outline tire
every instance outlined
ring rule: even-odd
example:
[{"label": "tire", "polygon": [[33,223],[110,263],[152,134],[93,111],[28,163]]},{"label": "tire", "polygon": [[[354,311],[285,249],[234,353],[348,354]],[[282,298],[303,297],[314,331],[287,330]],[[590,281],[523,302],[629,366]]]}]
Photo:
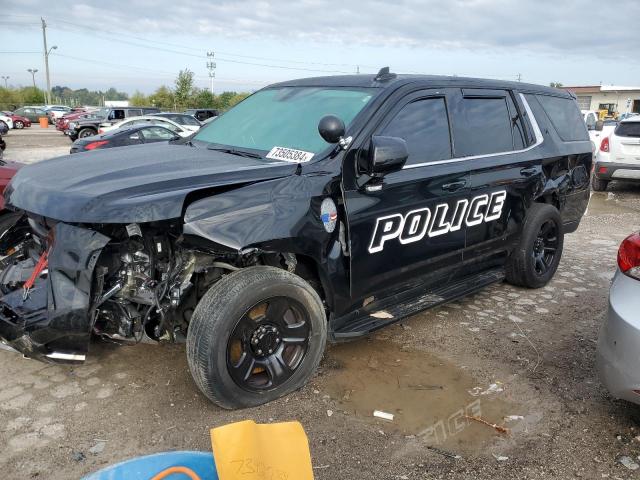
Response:
[{"label": "tire", "polygon": [[91,128],[84,128],[79,131],[77,138],[85,138],[91,136],[97,135],[97,131],[95,129]]},{"label": "tire", "polygon": [[303,279],[285,270],[267,266],[258,266],[240,270],[225,276],[210,288],[199,302],[192,316],[187,337],[187,357],[191,373],[199,389],[213,402],[223,408],[230,409],[251,407],[266,403],[296,390],[305,384],[317,368],[324,352],[327,334],[327,323],[323,304],[315,290]]},{"label": "tire", "polygon": [[511,284],[531,288],[539,288],[545,286],[555,274],[561,258],[563,246],[563,226],[560,214],[556,208],[551,205],[539,203],[534,203],[529,209],[526,215],[523,229],[519,243],[507,260],[506,269],[506,280]]},{"label": "tire", "polygon": [[605,180],[599,179],[594,175],[592,178],[592,190],[598,192],[605,191],[608,185],[609,181]]},{"label": "tire", "polygon": [[24,123],[22,121],[18,120],[14,122],[14,128],[17,129],[23,129],[24,127]]}]

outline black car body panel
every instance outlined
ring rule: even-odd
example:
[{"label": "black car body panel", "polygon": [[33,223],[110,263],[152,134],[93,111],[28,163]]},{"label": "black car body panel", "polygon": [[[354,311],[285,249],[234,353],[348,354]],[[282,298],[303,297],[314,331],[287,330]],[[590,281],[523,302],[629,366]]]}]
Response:
[{"label": "black car body panel", "polygon": [[[109,242],[109,238],[97,232],[58,222],[52,229],[55,241],[49,255],[47,278],[38,278],[30,291],[25,294],[21,289],[5,294],[2,299],[0,314],[0,336],[10,346],[18,350],[27,356],[47,361],[66,360],[87,354],[92,325],[90,308],[95,300],[92,296],[92,289],[94,269],[101,249]],[[21,268],[20,263],[12,268]],[[54,353],[58,353],[52,357],[46,356]],[[7,264],[4,260],[5,271]]]},{"label": "black car body panel", "polygon": [[[34,216],[71,224],[85,232],[137,223],[140,231],[108,242],[105,249],[148,235],[165,252],[162,230],[171,231],[172,250],[211,256],[216,261],[201,268],[202,273],[219,268],[237,269],[260,262],[285,267],[311,281],[316,278],[330,318],[330,334],[336,339],[363,334],[424,308],[446,301],[503,278],[504,263],[518,242],[529,207],[535,203],[547,203],[558,208],[567,232],[576,229],[588,203],[592,152],[584,123],[574,140],[564,141],[536,96],[543,95],[576,103],[567,93],[550,88],[519,83],[433,76],[355,75],[284,82],[269,88],[290,87],[371,88],[372,98],[347,128],[343,145],[330,145],[307,163],[276,162],[209,150],[199,142],[117,148],[51,160],[19,170],[6,192],[8,206]],[[442,158],[410,163],[401,169],[379,177],[367,176],[359,167],[370,151],[373,136],[384,136],[392,120],[408,105],[431,100],[446,106],[446,135],[449,151]],[[485,154],[461,153],[460,110],[467,100],[490,99],[516,119],[511,147]],[[82,277],[81,285],[74,287],[64,280],[70,292],[78,288],[82,295],[66,345],[60,335],[53,346],[39,338],[40,350],[87,351],[77,345],[92,322],[78,317],[88,309],[86,277],[92,269],[75,266],[73,278]],[[79,236],[74,247],[76,257],[87,259],[101,247]],[[335,225],[329,229],[321,206],[327,200],[335,207]],[[0,307],[13,309],[13,297],[0,299]],[[4,329],[0,337],[19,338],[21,333]],[[51,255],[63,245],[55,241]],[[14,343],[25,355],[31,350]],[[494,142],[492,135],[477,142]],[[27,333],[37,339],[35,326]],[[55,274],[47,282],[59,281]]]},{"label": "black car body panel", "polygon": [[38,215],[66,222],[95,223],[115,223],[148,222],[180,217],[186,196],[195,191],[233,184],[246,183],[290,175],[295,171],[296,165],[257,160],[183,145],[156,144],[124,147],[65,156],[28,166],[18,172],[6,190],[5,199],[14,207]]}]

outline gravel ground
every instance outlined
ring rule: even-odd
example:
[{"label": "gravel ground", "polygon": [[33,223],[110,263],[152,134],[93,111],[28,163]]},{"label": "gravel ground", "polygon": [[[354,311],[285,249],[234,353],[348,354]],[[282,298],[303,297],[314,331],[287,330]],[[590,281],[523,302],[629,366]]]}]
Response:
[{"label": "gravel ground", "polygon": [[[593,194],[588,211],[578,231],[566,237],[564,255],[554,280],[544,289],[527,290],[500,283],[457,302],[419,314],[362,340],[330,347],[316,377],[300,391],[262,407],[240,411],[224,411],[210,404],[197,390],[188,373],[184,349],[181,345],[123,347],[95,341],[86,364],[74,368],[45,365],[0,350],[0,446],[0,466],[6,479],[71,479],[132,456],[174,449],[210,450],[208,429],[244,419],[266,422],[299,420],[308,433],[316,479],[427,479],[640,478],[640,471],[629,470],[618,461],[624,455],[640,461],[640,407],[611,399],[595,377],[594,362],[597,334],[606,308],[609,283],[615,269],[617,246],[624,237],[640,227],[640,185],[612,184],[609,192]],[[32,130],[8,135],[7,159],[33,161],[67,152],[70,142],[57,132]],[[463,417],[466,413],[509,428],[507,435]],[[376,408],[395,414],[393,423],[373,418],[370,413]]]}]

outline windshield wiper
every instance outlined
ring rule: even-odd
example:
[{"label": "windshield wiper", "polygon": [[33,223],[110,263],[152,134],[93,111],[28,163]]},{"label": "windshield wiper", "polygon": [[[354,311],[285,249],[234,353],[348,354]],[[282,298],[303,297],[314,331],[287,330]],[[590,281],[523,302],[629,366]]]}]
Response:
[{"label": "windshield wiper", "polygon": [[211,150],[218,151],[234,155],[250,158],[262,159],[263,157],[261,155],[251,152],[244,151],[238,150],[232,148],[218,147],[211,146],[206,149]]}]

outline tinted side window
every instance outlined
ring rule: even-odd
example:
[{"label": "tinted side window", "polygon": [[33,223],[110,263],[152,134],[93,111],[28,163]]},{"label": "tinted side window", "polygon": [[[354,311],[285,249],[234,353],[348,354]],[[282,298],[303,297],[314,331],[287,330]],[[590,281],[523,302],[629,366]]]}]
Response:
[{"label": "tinted side window", "polygon": [[513,146],[511,120],[507,106],[506,98],[495,98],[482,97],[478,98],[463,98],[454,111],[453,127],[456,157],[462,157],[512,151]]},{"label": "tinted side window", "polygon": [[127,111],[127,115],[128,117],[141,116],[143,111],[138,109],[132,110],[131,109]]},{"label": "tinted side window", "polygon": [[614,132],[615,136],[628,137],[640,137],[640,122],[636,121],[631,122],[623,122],[619,123]]},{"label": "tinted side window", "polygon": [[520,115],[519,111],[510,94],[507,95],[507,100],[512,130],[513,146],[515,150],[520,150],[525,148],[529,144],[523,121]]},{"label": "tinted side window", "polygon": [[572,99],[543,95],[536,95],[537,98],[561,139],[567,141],[589,140],[587,130],[576,102]]},{"label": "tinted side window", "polygon": [[412,164],[447,159],[451,158],[451,147],[448,118],[444,98],[431,98],[414,101],[403,107],[382,131],[380,135],[399,137],[406,141],[409,152],[407,164]]}]

